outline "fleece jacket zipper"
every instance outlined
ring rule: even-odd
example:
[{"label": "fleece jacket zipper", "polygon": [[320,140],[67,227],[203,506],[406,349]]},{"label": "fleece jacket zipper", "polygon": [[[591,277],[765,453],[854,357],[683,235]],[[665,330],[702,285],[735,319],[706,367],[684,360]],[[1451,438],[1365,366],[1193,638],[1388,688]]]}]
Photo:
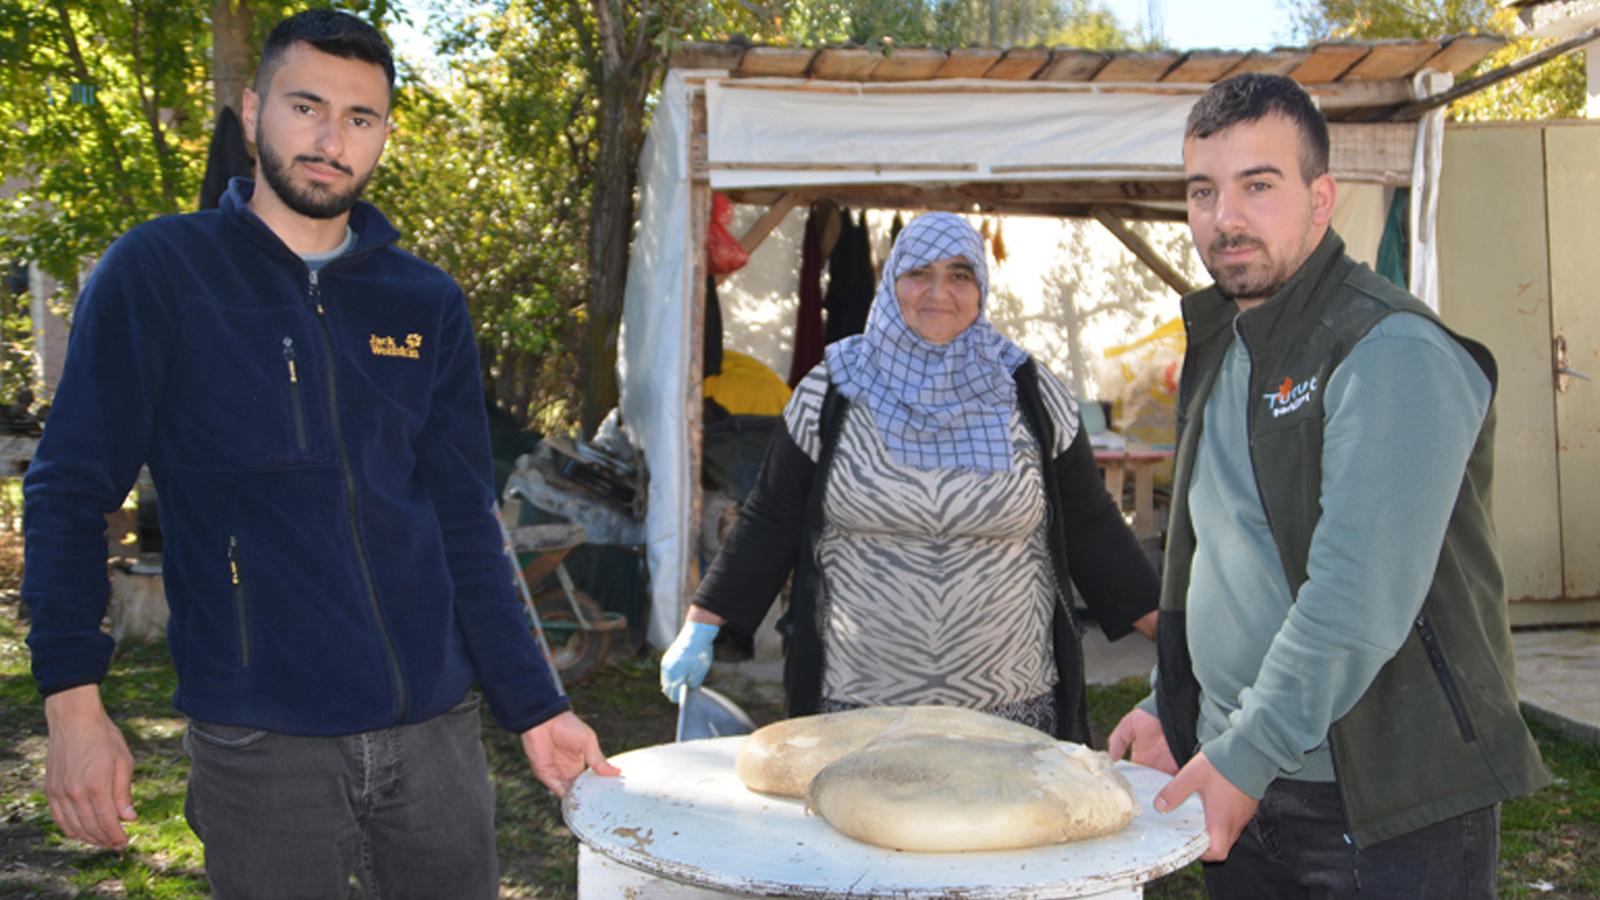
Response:
[{"label": "fleece jacket zipper", "polygon": [[407,707],[406,690],[398,657],[380,606],[358,523],[358,499],[347,447],[340,428],[334,358],[331,334],[320,299],[320,289],[317,271],[311,271],[309,279],[309,301],[316,316],[326,364],[330,417],[332,432],[340,463],[351,535],[359,569],[374,618],[390,665],[395,691],[395,722],[405,721]]}]

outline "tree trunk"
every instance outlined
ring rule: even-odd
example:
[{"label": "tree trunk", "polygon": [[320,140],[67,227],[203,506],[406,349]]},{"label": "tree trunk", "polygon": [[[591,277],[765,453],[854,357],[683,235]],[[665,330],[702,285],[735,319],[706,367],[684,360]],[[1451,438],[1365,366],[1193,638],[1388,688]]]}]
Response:
[{"label": "tree trunk", "polygon": [[212,8],[212,72],[214,87],[213,116],[220,117],[223,107],[230,107],[238,114],[242,109],[242,92],[252,74],[254,53],[252,45],[253,13],[248,0],[214,0]]},{"label": "tree trunk", "polygon": [[146,49],[143,39],[146,24],[142,4],[132,3],[130,11],[132,22],[131,45],[130,49],[138,101],[144,115],[157,165],[157,171],[164,201],[164,212],[178,213],[178,207],[171,162],[172,151],[166,140],[165,127],[161,120],[161,100],[154,76],[147,78],[144,63]]},{"label": "tree trunk", "polygon": [[[633,196],[637,178],[637,161],[644,135],[645,102],[655,68],[656,48],[616,22],[603,19],[601,29],[602,57],[597,118],[597,153],[589,228],[587,296],[587,326],[579,347],[581,394],[580,426],[583,434],[590,435],[607,413],[617,405],[619,395],[616,371],[618,340],[634,208]],[[645,30],[647,22],[632,22],[632,30]]]}]

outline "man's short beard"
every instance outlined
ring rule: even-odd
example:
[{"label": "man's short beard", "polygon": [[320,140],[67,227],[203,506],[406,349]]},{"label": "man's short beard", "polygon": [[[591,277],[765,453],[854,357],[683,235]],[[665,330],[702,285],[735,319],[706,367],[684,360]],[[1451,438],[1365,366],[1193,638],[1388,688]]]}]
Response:
[{"label": "man's short beard", "polygon": [[1256,282],[1248,281],[1245,277],[1233,278],[1226,272],[1211,272],[1221,293],[1235,300],[1264,300],[1276,294],[1287,282],[1287,278],[1276,272],[1265,273],[1267,280]]},{"label": "man's short beard", "polygon": [[[1292,272],[1269,269],[1260,273],[1258,278],[1251,280],[1249,267],[1245,265],[1211,267],[1209,261],[1203,260],[1222,294],[1236,300],[1264,300],[1277,293],[1286,283]],[[1266,248],[1260,241],[1248,236],[1243,235],[1230,239],[1221,236],[1212,242],[1210,250],[1214,253],[1243,246],[1257,247],[1263,259],[1269,265],[1274,265],[1274,261],[1268,256]]]},{"label": "man's short beard", "polygon": [[[347,213],[359,199],[371,175],[371,171],[354,183],[349,190],[341,193],[317,186],[303,190],[292,181],[289,170],[290,164],[277,154],[264,139],[258,124],[256,138],[259,168],[266,182],[287,207],[298,214],[315,219],[331,219]],[[323,158],[300,156],[293,160],[311,162],[348,171],[342,164],[336,164]]]}]

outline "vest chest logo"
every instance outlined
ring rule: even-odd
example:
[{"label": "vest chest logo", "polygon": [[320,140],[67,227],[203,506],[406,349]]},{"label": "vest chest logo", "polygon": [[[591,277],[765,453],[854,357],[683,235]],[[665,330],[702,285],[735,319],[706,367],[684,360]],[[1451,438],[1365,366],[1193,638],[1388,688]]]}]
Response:
[{"label": "vest chest logo", "polygon": [[403,344],[397,342],[394,337],[371,334],[369,342],[371,353],[376,356],[396,357],[416,360],[420,359],[420,350],[423,340],[422,334],[411,333],[406,335]]},{"label": "vest chest logo", "polygon": [[1262,395],[1272,416],[1277,418],[1296,411],[1308,403],[1319,388],[1318,378],[1314,376],[1308,380],[1298,383],[1288,376],[1283,379],[1277,391]]}]

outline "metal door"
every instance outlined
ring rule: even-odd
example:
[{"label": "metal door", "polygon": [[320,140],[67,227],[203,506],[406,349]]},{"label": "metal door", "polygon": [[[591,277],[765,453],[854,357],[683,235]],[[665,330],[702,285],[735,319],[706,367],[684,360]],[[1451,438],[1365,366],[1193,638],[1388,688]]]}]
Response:
[{"label": "metal door", "polygon": [[1549,241],[1554,412],[1557,468],[1560,488],[1560,518],[1564,597],[1570,598],[1600,597],[1600,385],[1585,379],[1600,376],[1600,122],[1548,124],[1543,128]]}]

